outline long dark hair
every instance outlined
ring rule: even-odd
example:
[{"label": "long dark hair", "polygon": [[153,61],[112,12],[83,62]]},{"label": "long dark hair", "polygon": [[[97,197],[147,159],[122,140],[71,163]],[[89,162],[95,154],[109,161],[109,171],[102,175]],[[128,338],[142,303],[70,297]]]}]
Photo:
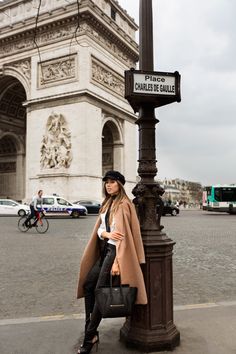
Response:
[{"label": "long dark hair", "polygon": [[109,194],[108,193],[106,189],[106,181],[104,184],[104,193],[105,197],[103,201],[99,212],[102,213],[103,213],[111,206],[109,221],[111,224],[113,217],[117,211],[120,203],[122,200],[127,199],[129,202],[130,200],[128,196],[127,196],[126,192],[122,183],[117,180],[116,182],[117,182],[119,186],[119,189],[118,193],[115,198]]}]

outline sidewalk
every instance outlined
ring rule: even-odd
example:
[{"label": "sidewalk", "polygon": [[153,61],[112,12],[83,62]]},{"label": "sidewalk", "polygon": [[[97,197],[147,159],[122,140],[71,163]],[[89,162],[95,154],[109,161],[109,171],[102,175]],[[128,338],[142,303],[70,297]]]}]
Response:
[{"label": "sidewalk", "polygon": [[[0,354],[71,354],[76,353],[82,333],[84,325],[83,316],[75,315],[69,316],[57,316],[11,320],[0,320]],[[190,306],[181,306],[174,308],[175,324],[179,329],[181,337],[181,344],[172,352],[175,354],[236,354],[236,302],[230,303],[208,304]],[[125,319],[107,319],[102,321],[100,328],[100,343],[98,349],[98,354],[137,354],[141,352],[135,350],[127,349],[119,340],[119,331]]]}]

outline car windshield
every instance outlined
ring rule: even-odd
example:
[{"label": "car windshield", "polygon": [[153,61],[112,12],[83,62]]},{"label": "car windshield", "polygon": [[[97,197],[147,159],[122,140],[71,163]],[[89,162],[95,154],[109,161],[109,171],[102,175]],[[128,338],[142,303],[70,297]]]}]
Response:
[{"label": "car windshield", "polygon": [[62,198],[57,198],[57,201],[59,205],[63,205],[72,206],[72,204],[64,199]]},{"label": "car windshield", "polygon": [[17,206],[18,204],[16,202],[8,200],[4,201],[3,200],[1,204],[4,205],[13,206]]},{"label": "car windshield", "polygon": [[80,200],[82,201],[77,202],[81,204],[96,205],[100,205],[101,204],[97,201],[89,200],[91,201],[85,200]]},{"label": "car windshield", "polygon": [[43,204],[48,205],[53,205],[54,203],[54,198],[43,198]]}]

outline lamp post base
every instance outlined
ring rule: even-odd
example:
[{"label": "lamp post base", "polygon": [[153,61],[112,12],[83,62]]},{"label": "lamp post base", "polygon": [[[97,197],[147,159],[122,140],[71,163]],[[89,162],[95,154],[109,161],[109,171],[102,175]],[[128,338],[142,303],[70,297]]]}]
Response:
[{"label": "lamp post base", "polygon": [[150,230],[142,233],[146,259],[146,263],[142,265],[143,273],[148,297],[148,301],[147,305],[135,305],[131,316],[126,321],[120,331],[120,339],[129,347],[133,347],[148,352],[166,350],[173,350],[180,342],[180,334],[174,323],[173,314],[173,290],[172,267],[172,255],[174,242],[162,231],[152,231]]},{"label": "lamp post base", "polygon": [[146,352],[161,351],[168,350],[172,351],[174,348],[180,344],[180,334],[179,332],[173,323],[167,328],[160,328],[152,330],[145,329],[141,328],[136,328],[130,325],[130,319],[127,319],[120,331],[120,340],[125,343],[126,346],[130,348],[135,348]]}]

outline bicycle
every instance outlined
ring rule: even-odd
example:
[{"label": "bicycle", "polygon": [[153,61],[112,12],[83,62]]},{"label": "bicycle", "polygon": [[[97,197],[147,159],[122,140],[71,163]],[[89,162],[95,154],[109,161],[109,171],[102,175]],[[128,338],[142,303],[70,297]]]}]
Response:
[{"label": "bicycle", "polygon": [[26,215],[20,218],[18,222],[18,229],[22,232],[27,232],[30,228],[35,227],[37,232],[41,234],[46,233],[49,227],[49,223],[47,219],[45,217],[45,212],[40,210],[34,218],[29,220],[27,224],[26,223],[28,216]]}]

